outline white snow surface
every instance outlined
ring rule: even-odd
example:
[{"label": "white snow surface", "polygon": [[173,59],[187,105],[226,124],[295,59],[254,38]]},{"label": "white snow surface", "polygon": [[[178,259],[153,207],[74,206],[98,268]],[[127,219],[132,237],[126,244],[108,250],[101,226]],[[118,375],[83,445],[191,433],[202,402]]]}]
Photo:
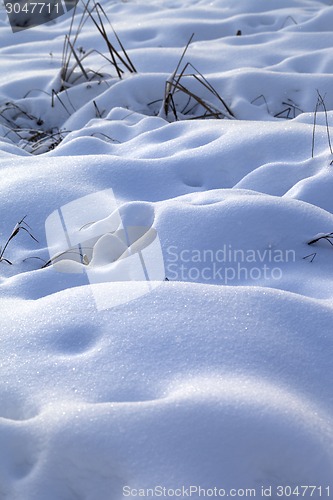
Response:
[{"label": "white snow surface", "polygon": [[[0,500],[118,500],[146,495],[157,499],[160,486],[184,499],[191,485],[241,498],[251,488],[259,499],[263,487],[272,488],[270,498],[290,497],[289,492],[302,485],[316,485],[312,499],[333,497],[333,239],[333,171],[330,132],[333,121],[333,6],[331,0],[150,0],[102,1],[103,7],[137,71],[118,78],[115,68],[96,52],[88,60],[90,82],[79,74],[62,90],[60,75],[64,39],[70,28],[71,14],[50,23],[12,34],[4,8],[0,14],[0,197],[1,201],[0,242],[3,249],[16,224],[26,217],[2,254],[0,265]],[[137,298],[113,307],[97,307],[94,288],[102,298],[127,297],[122,281],[109,281],[92,286],[84,273],[59,272],[56,265],[41,266],[50,258],[45,229],[46,218],[68,203],[112,188],[123,223],[143,225],[158,232],[167,280],[156,283],[148,294],[143,281],[131,282]],[[194,36],[180,65],[190,63],[185,74],[201,75],[213,86],[235,117],[229,115],[219,99],[191,75],[182,83],[223,112],[221,119],[202,117],[203,111],[180,92],[175,97],[176,115],[162,111],[165,85],[173,73],[193,32]],[[85,256],[90,266],[97,263],[99,273],[124,252],[122,240],[105,232],[91,255]],[[109,56],[105,42],[91,22],[85,23],[77,44],[81,52],[93,49]],[[98,205],[91,221],[103,228],[112,212]],[[85,265],[64,255],[62,259],[79,270]],[[112,260],[105,248],[107,243],[112,247]],[[201,498],[193,488],[191,498]]]}]

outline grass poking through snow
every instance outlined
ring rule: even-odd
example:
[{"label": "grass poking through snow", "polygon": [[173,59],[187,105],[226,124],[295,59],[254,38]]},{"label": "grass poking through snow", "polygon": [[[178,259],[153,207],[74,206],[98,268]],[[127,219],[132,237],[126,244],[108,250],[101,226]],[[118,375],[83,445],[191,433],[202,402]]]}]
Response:
[{"label": "grass poking through snow", "polygon": [[[99,58],[105,59],[110,67],[114,68],[117,77],[121,79],[126,71],[130,73],[135,73],[136,69],[117,34],[109,20],[103,8],[99,2],[88,0],[87,4],[82,1],[83,7],[83,11],[77,23],[75,22],[77,9],[75,6],[69,31],[65,37],[63,49],[61,75],[62,86],[60,90],[64,90],[83,80],[90,81],[96,79],[101,79],[105,76],[102,72],[94,70],[87,65],[89,61],[96,65],[96,60]],[[88,21],[92,22],[97,31],[104,41],[107,49],[107,56],[98,50],[92,48],[86,51],[78,47],[79,37],[83,28]],[[114,38],[113,42],[109,33],[110,29]]]},{"label": "grass poking through snow", "polygon": [[[226,118],[235,118],[234,114],[224,100],[216,90],[201,73],[189,61],[185,64],[180,72],[179,71],[185,55],[194,35],[193,33],[186,46],[174,71],[170,77],[166,82],[163,103],[159,115],[167,119],[171,113],[176,121],[180,120],[180,115],[194,119],[198,119],[213,118],[217,119]],[[208,91],[216,103],[214,104],[199,95],[203,91]],[[177,104],[176,100],[176,96],[180,96],[183,104]],[[198,90],[192,89],[194,85]],[[191,72],[187,73],[188,69]]]},{"label": "grass poking through snow", "polygon": [[3,247],[0,247],[0,262],[5,262],[11,265],[12,265],[12,262],[8,259],[4,257],[4,255],[7,249],[9,244],[19,233],[19,232],[24,231],[29,234],[29,235],[34,241],[38,242],[38,241],[33,235],[31,232],[31,228],[30,227],[25,221],[26,216],[24,216],[15,226],[12,231],[10,235],[7,239]]}]

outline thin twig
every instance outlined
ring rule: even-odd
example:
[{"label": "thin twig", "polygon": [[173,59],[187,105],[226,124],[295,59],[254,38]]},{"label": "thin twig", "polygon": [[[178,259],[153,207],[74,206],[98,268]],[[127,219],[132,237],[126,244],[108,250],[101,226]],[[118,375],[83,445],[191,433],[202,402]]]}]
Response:
[{"label": "thin twig", "polygon": [[[12,262],[8,260],[9,259],[3,257],[6,250],[11,240],[22,230],[27,232],[32,239],[38,243],[38,241],[32,234],[29,230],[30,229],[31,229],[29,225],[25,222],[25,218],[28,216],[26,214],[15,226],[7,240],[3,248],[0,248],[0,262],[4,261],[11,265],[12,265]],[[23,224],[26,226],[28,227],[23,227]]]},{"label": "thin twig", "polygon": [[327,241],[332,245],[333,245],[333,243],[329,240],[333,239],[333,232],[329,233],[327,233],[316,237],[308,242],[308,245],[314,244],[315,243],[322,239],[326,240]]},{"label": "thin twig", "polygon": [[328,140],[329,147],[330,149],[330,153],[333,154],[331,143],[329,127],[328,120],[327,109],[325,104],[324,99],[321,95],[318,90],[317,90],[319,101],[320,99],[320,105],[321,103],[324,109],[325,117],[326,128]]}]

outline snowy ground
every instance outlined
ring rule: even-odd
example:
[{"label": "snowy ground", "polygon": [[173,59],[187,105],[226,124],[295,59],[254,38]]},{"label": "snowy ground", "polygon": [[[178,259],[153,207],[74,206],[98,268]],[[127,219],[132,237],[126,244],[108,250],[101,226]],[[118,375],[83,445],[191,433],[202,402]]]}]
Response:
[{"label": "snowy ground", "polygon": [[[13,34],[3,8],[0,14],[0,194],[1,198],[0,243],[3,249],[17,222],[21,228],[1,254],[0,271],[1,356],[0,361],[0,500],[117,500],[145,495],[156,498],[165,486],[164,496],[188,497],[199,498],[199,486],[215,496],[255,496],[264,498],[262,486],[271,498],[328,498],[333,495],[333,344],[333,249],[326,235],[333,231],[333,170],[329,131],[333,118],[333,9],[331,0],[211,0],[112,0],[101,2],[135,69],[118,78],[115,68],[96,51],[84,60],[89,82],[77,66],[65,86],[60,77],[64,39],[69,30],[71,17]],[[157,231],[164,262],[163,277],[148,294],[144,280],[129,283],[137,299],[126,301],[128,290],[116,278],[122,263],[109,264],[123,253],[122,242],[108,231],[118,213],[124,225],[146,226],[140,248],[149,243],[147,234]],[[41,266],[55,254],[48,247],[46,220],[64,206],[80,207],[65,223],[86,222],[100,228],[96,245],[79,263],[76,252],[63,254],[58,265]],[[219,119],[200,119],[206,110],[182,91],[174,95],[175,107],[166,116],[163,101],[166,82],[173,73],[193,32],[194,36],[177,71],[190,64],[181,83],[219,112]],[[75,46],[81,56],[92,48],[108,56],[106,44],[91,22],[85,24]],[[94,195],[98,201],[90,214],[84,202]],[[90,284],[95,263],[101,283]],[[63,273],[65,265],[88,273]],[[119,207],[111,211],[110,189]],[[110,39],[118,46],[112,30],[108,27]],[[207,80],[217,95],[203,85]]]}]

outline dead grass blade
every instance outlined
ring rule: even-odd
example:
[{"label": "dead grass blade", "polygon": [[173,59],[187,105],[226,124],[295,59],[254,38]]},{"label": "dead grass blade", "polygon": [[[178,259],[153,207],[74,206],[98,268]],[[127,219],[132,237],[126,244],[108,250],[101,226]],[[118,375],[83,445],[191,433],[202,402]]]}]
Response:
[{"label": "dead grass blade", "polygon": [[330,131],[329,127],[327,109],[325,103],[324,98],[317,89],[317,92],[318,96],[314,114],[314,120],[312,134],[312,152],[311,157],[314,158],[315,138],[315,133],[317,121],[317,115],[318,109],[322,106],[325,116],[325,120],[327,136],[328,143],[331,155],[333,153],[330,136]]},{"label": "dead grass blade", "polygon": [[[62,83],[61,91],[72,85],[71,78],[76,68],[79,68],[81,73],[86,80],[90,80],[89,73],[93,71],[86,69],[82,62],[94,52],[107,60],[109,64],[115,68],[118,78],[121,79],[126,70],[130,73],[135,73],[136,69],[124,47],[118,35],[111,24],[103,8],[100,3],[90,0],[86,3],[82,0],[84,8],[75,30],[74,21],[76,13],[76,8],[74,8],[69,31],[64,40],[61,75]],[[85,24],[89,19],[98,31],[105,43],[108,51],[108,56],[103,55],[99,51],[92,49],[85,53],[76,49],[78,38]],[[115,46],[111,41],[106,28],[107,23],[111,28],[112,32],[120,48],[118,51]]]},{"label": "dead grass blade", "polygon": [[[165,117],[167,117],[171,111],[176,121],[178,120],[177,107],[175,101],[175,95],[181,93],[186,99],[186,103],[181,112],[183,115],[187,115],[199,107],[203,108],[203,113],[191,118],[193,119],[212,118],[220,119],[221,118],[235,118],[234,114],[225,101],[199,70],[198,70],[189,62],[184,65],[182,70],[179,72],[182,63],[187,50],[193,38],[194,34],[192,34],[182,53],[175,70],[166,82],[163,102],[161,108]],[[221,106],[222,109],[203,98],[196,92],[190,89],[186,82],[190,83],[195,82],[203,89],[207,90]],[[186,73],[190,67],[191,73]]]},{"label": "dead grass blade", "polygon": [[323,239],[327,241],[332,245],[333,245],[332,241],[331,241],[333,238],[333,232],[329,233],[326,233],[316,237],[308,242],[308,245],[311,245]]},{"label": "dead grass blade", "polygon": [[28,233],[31,238],[35,241],[38,242],[38,241],[33,235],[30,230],[31,230],[30,226],[25,222],[25,218],[28,216],[26,214],[15,226],[12,231],[10,235],[7,239],[3,247],[0,247],[0,262],[4,261],[11,265],[13,263],[6,258],[4,258],[4,254],[9,244],[18,234],[22,230]]},{"label": "dead grass blade", "polygon": [[[57,254],[52,257],[47,261],[45,263],[41,268],[42,269],[47,267],[54,263],[60,258],[66,255],[70,255],[73,254],[80,257],[80,262],[85,265],[88,265],[87,257],[86,256],[81,250],[73,248],[64,251]],[[92,248],[88,247],[80,247],[83,251],[83,249],[87,249],[92,250]]]}]

